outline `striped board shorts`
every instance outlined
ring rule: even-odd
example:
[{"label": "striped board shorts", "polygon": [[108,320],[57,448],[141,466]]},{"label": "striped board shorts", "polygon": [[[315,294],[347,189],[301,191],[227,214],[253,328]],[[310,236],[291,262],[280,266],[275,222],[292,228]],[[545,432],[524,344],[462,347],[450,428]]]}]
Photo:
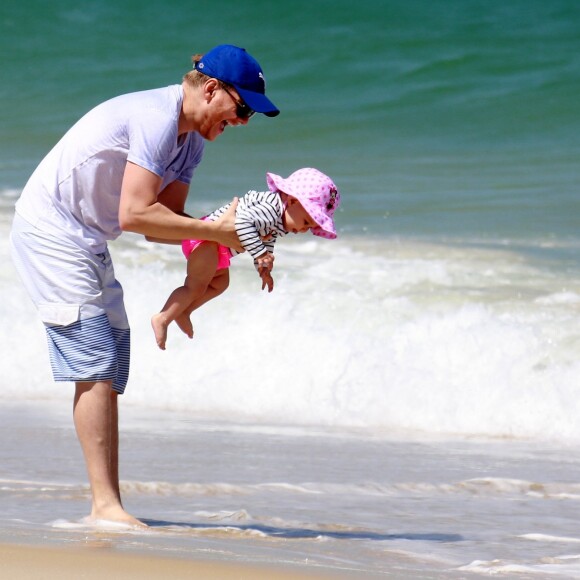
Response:
[{"label": "striped board shorts", "polygon": [[130,330],[124,305],[122,287],[115,278],[113,266],[108,250],[100,254],[94,254],[65,238],[57,238],[38,229],[16,214],[11,233],[11,254],[17,270],[45,325],[52,373],[55,381],[77,382],[112,381],[112,389],[121,395],[125,390],[129,374],[130,354]]}]

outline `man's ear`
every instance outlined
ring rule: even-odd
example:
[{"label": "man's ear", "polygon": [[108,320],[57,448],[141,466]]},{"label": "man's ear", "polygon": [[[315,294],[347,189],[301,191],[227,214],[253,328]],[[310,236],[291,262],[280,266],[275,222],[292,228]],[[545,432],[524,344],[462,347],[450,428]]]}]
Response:
[{"label": "man's ear", "polygon": [[209,78],[204,84],[204,96],[208,104],[212,100],[216,92],[219,88],[219,82],[213,78]]}]

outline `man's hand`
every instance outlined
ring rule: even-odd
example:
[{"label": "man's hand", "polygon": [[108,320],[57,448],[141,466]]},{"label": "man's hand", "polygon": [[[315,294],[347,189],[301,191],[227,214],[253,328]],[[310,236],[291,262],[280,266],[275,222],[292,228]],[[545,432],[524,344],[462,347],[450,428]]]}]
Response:
[{"label": "man's hand", "polygon": [[245,250],[241,245],[235,229],[235,214],[238,203],[238,199],[236,196],[232,201],[229,207],[223,215],[212,223],[215,227],[215,241],[238,252],[242,252]]}]

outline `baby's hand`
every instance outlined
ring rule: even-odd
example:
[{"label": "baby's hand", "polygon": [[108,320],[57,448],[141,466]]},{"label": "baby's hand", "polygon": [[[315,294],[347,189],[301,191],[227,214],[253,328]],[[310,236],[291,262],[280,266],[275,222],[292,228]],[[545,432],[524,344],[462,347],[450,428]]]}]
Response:
[{"label": "baby's hand", "polygon": [[268,292],[272,292],[274,286],[274,282],[270,272],[266,269],[263,268],[259,270],[259,274],[262,280],[262,291],[267,287],[268,288]]},{"label": "baby's hand", "polygon": [[259,272],[262,269],[266,269],[269,273],[273,269],[274,261],[274,256],[271,252],[266,252],[255,259],[255,265]]}]

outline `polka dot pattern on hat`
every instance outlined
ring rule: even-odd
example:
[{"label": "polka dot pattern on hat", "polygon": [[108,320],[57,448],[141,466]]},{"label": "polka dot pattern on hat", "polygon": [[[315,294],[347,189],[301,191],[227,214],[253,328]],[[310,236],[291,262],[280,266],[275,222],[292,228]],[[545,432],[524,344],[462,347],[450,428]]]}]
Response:
[{"label": "polka dot pattern on hat", "polygon": [[285,179],[275,174],[267,173],[267,183],[271,191],[277,191],[285,193],[297,199],[318,226],[312,229],[313,234],[324,238],[333,239],[337,237],[333,216],[340,203],[340,194],[334,182],[325,174],[314,168],[303,168],[296,171]]}]

